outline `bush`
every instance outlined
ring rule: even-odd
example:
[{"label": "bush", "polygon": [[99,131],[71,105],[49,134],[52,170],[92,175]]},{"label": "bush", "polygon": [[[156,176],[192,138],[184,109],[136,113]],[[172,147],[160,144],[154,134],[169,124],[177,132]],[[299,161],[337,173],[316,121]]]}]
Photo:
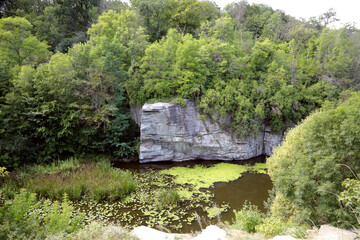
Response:
[{"label": "bush", "polygon": [[81,228],[84,217],[81,215],[74,215],[73,208],[69,203],[66,193],[63,197],[62,204],[56,201],[52,202],[48,200],[42,201],[37,201],[36,194],[28,192],[24,189],[21,189],[20,193],[15,195],[15,198],[11,201],[7,202],[4,206],[0,208],[0,239],[45,239],[48,234],[55,234],[63,231],[67,233],[71,233]]},{"label": "bush", "polygon": [[260,224],[255,227],[255,229],[256,231],[264,234],[268,237],[268,236],[272,236],[277,235],[284,231],[286,228],[287,230],[288,225],[284,223],[281,219],[272,217],[268,217],[270,218],[263,219],[265,220]]},{"label": "bush", "polygon": [[257,207],[257,206],[245,203],[243,207],[240,211],[236,212],[234,209],[235,217],[235,223],[233,227],[242,229],[250,233],[252,232],[256,232],[256,226],[260,224],[262,221],[261,214]]},{"label": "bush", "polygon": [[344,179],[354,177],[349,167],[357,173],[360,169],[359,161],[360,157],[359,147],[360,143],[360,94],[354,94],[350,97],[336,106],[328,104],[321,110],[314,113],[287,134],[286,138],[282,145],[276,149],[273,155],[268,159],[269,169],[269,173],[273,181],[277,192],[292,202],[297,213],[299,220],[310,223],[313,222],[317,225],[328,223],[342,227],[348,227],[357,223],[355,216],[347,209],[343,208],[339,203],[337,197],[343,189],[342,184]]},{"label": "bush", "polygon": [[278,193],[270,206],[270,215],[281,220],[285,222],[289,222],[293,221],[296,216],[296,211],[294,207],[294,204],[291,202],[285,197],[280,193]]}]

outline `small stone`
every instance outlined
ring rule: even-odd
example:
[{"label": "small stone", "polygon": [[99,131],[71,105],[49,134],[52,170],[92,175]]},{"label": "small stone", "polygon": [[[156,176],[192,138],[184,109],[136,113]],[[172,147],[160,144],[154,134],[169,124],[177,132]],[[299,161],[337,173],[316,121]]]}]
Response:
[{"label": "small stone", "polygon": [[226,232],[218,227],[213,225],[209,225],[211,226],[206,227],[206,229],[202,231],[199,235],[192,239],[195,240],[227,240],[226,236]]}]

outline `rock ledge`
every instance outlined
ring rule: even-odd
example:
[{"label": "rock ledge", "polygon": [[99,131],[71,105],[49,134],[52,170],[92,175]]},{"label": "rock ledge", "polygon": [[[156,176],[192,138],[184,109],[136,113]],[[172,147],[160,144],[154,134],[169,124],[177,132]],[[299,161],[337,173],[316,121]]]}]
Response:
[{"label": "rock ledge", "polygon": [[224,126],[228,125],[231,121],[230,115],[223,118],[207,117],[206,119],[202,118],[194,102],[186,100],[186,107],[182,107],[178,104],[164,103],[144,104],[141,111],[133,107],[131,112],[134,120],[140,125],[141,136],[140,155],[140,163],[164,161],[182,161],[198,159],[209,160],[245,160],[262,155],[270,155],[274,147],[278,146],[282,142],[283,134],[276,134],[272,132],[269,126],[264,126],[264,130],[244,139],[235,137],[230,133],[224,130]]}]

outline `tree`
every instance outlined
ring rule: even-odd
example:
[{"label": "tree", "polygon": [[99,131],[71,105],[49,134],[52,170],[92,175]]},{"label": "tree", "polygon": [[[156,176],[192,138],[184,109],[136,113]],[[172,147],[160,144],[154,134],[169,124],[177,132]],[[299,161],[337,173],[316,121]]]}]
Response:
[{"label": "tree", "polygon": [[47,51],[48,46],[45,42],[41,42],[35,37],[31,33],[32,25],[26,19],[18,17],[0,18],[0,62],[6,66],[10,67],[19,66],[27,64],[34,65],[34,66],[46,60],[50,54],[48,50]]},{"label": "tree", "polygon": [[56,14],[60,21],[68,27],[68,32],[81,31],[86,31],[90,26],[92,20],[91,15],[92,8],[99,6],[101,0],[55,0],[56,4],[58,4],[59,8],[57,8]]},{"label": "tree", "polygon": [[50,5],[52,1],[48,0],[44,1],[45,0],[4,0],[0,2],[0,18],[15,16],[19,16],[23,17],[26,15],[33,14],[37,14],[35,15],[41,14],[41,13],[45,7]]},{"label": "tree", "polygon": [[0,19],[0,104],[4,101],[5,94],[9,92],[11,86],[10,81],[16,74],[20,66],[25,65],[37,66],[39,64],[47,60],[50,55],[47,44],[45,42],[41,42],[34,36],[31,33],[32,26],[26,19],[18,17],[9,17]]},{"label": "tree", "polygon": [[90,37],[90,42],[93,44],[102,44],[111,43],[115,45],[117,44],[119,49],[124,55],[122,58],[123,63],[125,64],[124,69],[128,70],[137,65],[143,55],[145,50],[148,45],[148,37],[145,33],[145,29],[140,25],[136,14],[129,10],[122,10],[119,14],[111,10],[100,16],[97,24],[93,25],[91,29],[89,29],[88,33]]},{"label": "tree", "polygon": [[339,19],[335,17],[336,15],[336,13],[334,9],[332,8],[331,7],[328,11],[319,16],[319,20],[323,25],[325,29],[329,24],[330,24],[334,22],[339,21]]},{"label": "tree", "polygon": [[292,51],[291,66],[291,80],[293,84],[295,81],[295,75],[297,64],[297,58],[301,51],[304,50],[308,40],[315,34],[315,30],[310,28],[306,28],[303,24],[298,24],[300,25],[296,25],[290,30],[290,35],[292,39],[290,43]]},{"label": "tree", "polygon": [[161,39],[167,33],[170,28],[175,28],[184,34],[188,33],[195,34],[197,30],[204,21],[214,19],[219,16],[219,8],[214,3],[209,1],[189,0],[157,0],[153,1],[141,0],[131,0],[132,5],[139,13],[143,18],[144,23],[151,42]]},{"label": "tree", "polygon": [[62,51],[64,50],[60,43],[63,42],[66,37],[66,28],[65,24],[61,24],[58,17],[56,15],[57,10],[59,7],[59,5],[53,5],[45,8],[43,12],[39,15],[33,18],[33,23],[36,27],[34,29],[37,38],[48,43],[51,47],[52,51],[58,50]]},{"label": "tree", "polygon": [[360,48],[359,49],[357,34],[354,32],[350,32],[345,29],[333,30],[325,29],[320,35],[318,39],[318,45],[317,58],[319,58],[321,78],[344,89],[352,88],[357,90],[359,87],[359,81],[360,79],[358,73],[359,54]]}]

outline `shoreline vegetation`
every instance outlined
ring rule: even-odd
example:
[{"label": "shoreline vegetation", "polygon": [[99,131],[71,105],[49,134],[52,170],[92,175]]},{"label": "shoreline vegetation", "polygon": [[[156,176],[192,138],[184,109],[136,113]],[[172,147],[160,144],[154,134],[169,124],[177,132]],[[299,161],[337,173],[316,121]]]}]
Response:
[{"label": "shoreline vegetation", "polygon": [[[92,158],[78,159],[74,158],[45,165],[36,165],[18,170],[3,177],[0,192],[2,203],[0,209],[0,228],[5,238],[14,235],[18,236],[22,235],[31,239],[38,238],[43,239],[57,236],[61,239],[82,239],[81,236],[88,236],[87,231],[93,231],[96,237],[104,233],[106,229],[112,228],[116,229],[114,236],[124,239],[137,239],[130,234],[130,229],[142,223],[130,222],[119,228],[118,223],[110,223],[114,213],[129,203],[134,203],[136,209],[144,212],[145,216],[150,217],[146,225],[168,230],[170,225],[175,223],[167,217],[182,218],[186,216],[186,206],[182,212],[178,210],[186,205],[193,206],[197,204],[194,199],[200,198],[211,203],[211,194],[198,190],[210,188],[215,182],[225,182],[234,180],[240,177],[243,172],[254,171],[260,174],[266,174],[267,164],[259,163],[252,166],[221,163],[202,167],[198,165],[183,167],[174,167],[156,172],[150,170],[148,173],[136,174],[132,172],[111,168],[109,157],[99,157],[98,159]],[[267,213],[261,213],[256,206],[245,202],[242,209],[234,210],[235,218],[232,224],[220,220],[222,212],[227,210],[227,206],[213,206],[209,203],[206,209],[209,218],[217,219],[217,224],[225,229],[240,229],[249,233],[256,233],[264,239],[280,234],[286,234],[299,238],[305,238],[312,227],[307,224],[300,224],[295,218],[296,211],[291,202],[279,194],[275,195],[272,193],[268,201],[270,209]],[[83,192],[74,191],[79,187],[71,179],[85,179],[75,177],[84,173],[92,176],[96,175],[102,178],[102,186],[112,185],[118,189],[101,188],[98,192],[98,185],[85,180],[80,188]],[[194,215],[189,221],[197,221],[201,229],[210,223],[202,222],[198,215]],[[353,196],[343,191],[343,199],[350,204],[354,203]],[[64,185],[60,188],[49,188],[54,182],[54,178]],[[356,187],[356,183],[347,182],[347,188],[353,192]],[[38,229],[34,234],[33,227]],[[201,176],[211,176],[205,179]],[[157,190],[150,190],[155,186]],[[167,214],[161,214],[165,210]],[[121,215],[127,215],[125,211]]]},{"label": "shoreline vegetation", "polygon": [[[173,167],[167,170],[162,170],[158,173],[151,171],[144,177],[136,176],[131,172],[114,169],[110,166],[110,160],[102,156],[98,160],[70,158],[67,160],[45,165],[36,165],[12,172],[2,180],[0,191],[2,202],[0,209],[1,218],[0,227],[3,239],[14,235],[16,240],[20,235],[30,239],[95,239],[108,234],[104,239],[137,239],[129,233],[131,226],[123,228],[110,222],[112,212],[117,206],[99,208],[98,204],[112,205],[112,202],[120,197],[121,200],[130,202],[134,200],[125,196],[123,189],[131,189],[127,187],[119,187],[117,190],[120,195],[114,196],[113,191],[103,187],[101,192],[96,191],[99,186],[76,176],[85,173],[92,177],[97,174],[102,178],[102,185],[118,185],[132,186],[131,190],[134,194],[139,190],[140,203],[139,207],[146,204],[153,205],[142,210],[153,212],[148,215],[154,217],[156,225],[149,224],[154,227],[160,225],[162,229],[166,229],[171,222],[165,218],[158,218],[158,214],[166,209],[170,211],[182,202],[194,206],[193,198],[203,198],[210,202],[211,196],[207,193],[199,190],[209,188],[216,182],[225,182],[234,180],[240,177],[243,172],[254,171],[265,175],[267,166],[263,163],[252,165],[237,165],[225,163],[218,163],[213,166]],[[244,209],[238,212],[234,211],[236,216],[236,222],[231,228],[242,228],[245,218],[247,226],[253,224],[254,219],[251,215],[255,213],[257,221],[261,220],[260,212],[253,205],[245,205]],[[219,219],[226,207],[217,206],[213,207],[209,204],[207,210],[210,218]],[[149,194],[150,186],[150,181],[157,181],[155,194]],[[209,223],[202,222],[196,214],[191,221],[197,220],[201,227]],[[82,204],[90,201],[94,203],[88,205],[84,212],[81,208]],[[72,180],[83,180],[81,188]],[[175,179],[173,184],[169,184],[169,176]],[[92,208],[96,208],[91,214],[85,213]],[[213,176],[208,179],[201,179],[204,175]],[[237,217],[245,212],[247,217]],[[54,185],[61,183],[62,187],[54,187]],[[112,228],[115,232],[105,233]],[[103,170],[108,175],[99,174]],[[167,190],[169,186],[175,190]],[[220,220],[218,224],[225,226]],[[179,214],[185,216],[185,211]],[[178,214],[175,210],[174,218]],[[250,230],[246,226],[243,230]],[[230,227],[228,222],[226,228]],[[83,201],[78,201],[81,197]]]},{"label": "shoreline vegetation", "polygon": [[[53,202],[64,201],[71,204],[74,209],[73,214],[81,214],[83,223],[89,224],[93,221],[123,223],[126,228],[143,224],[154,227],[159,225],[169,229],[179,229],[185,224],[189,224],[201,217],[195,212],[188,214],[188,212],[201,206],[205,209],[205,216],[213,221],[220,221],[221,213],[230,209],[226,204],[221,206],[213,205],[212,200],[213,196],[209,189],[215,182],[228,182],[238,179],[243,173],[251,171],[260,174],[265,174],[267,166],[263,163],[258,163],[252,166],[226,163],[220,163],[203,166],[199,165],[192,165],[181,167],[173,167],[167,170],[161,170],[155,171],[150,169],[145,172],[139,173],[114,168],[110,166],[110,159],[101,156],[97,160],[86,158],[78,160],[74,158],[45,165],[36,165],[14,171],[2,179],[1,196],[3,200],[23,197],[28,194],[39,201],[36,205],[40,206],[44,200]],[[212,176],[204,180],[204,175]],[[104,187],[111,185],[111,189]],[[20,196],[15,193],[21,192]],[[3,210],[8,211],[6,206]],[[102,181],[97,181],[99,177]]]},{"label": "shoreline vegetation", "polygon": [[130,172],[112,168],[109,160],[105,158],[101,158],[96,160],[83,159],[80,161],[75,158],[69,158],[68,160],[60,161],[45,165],[38,165],[17,170],[10,175],[7,183],[2,186],[2,194],[9,198],[13,197],[13,194],[19,191],[23,187],[31,192],[36,193],[39,197],[61,200],[65,193],[70,200],[80,200],[85,197],[97,202],[106,200],[111,201],[122,199],[137,189],[137,184]]}]

